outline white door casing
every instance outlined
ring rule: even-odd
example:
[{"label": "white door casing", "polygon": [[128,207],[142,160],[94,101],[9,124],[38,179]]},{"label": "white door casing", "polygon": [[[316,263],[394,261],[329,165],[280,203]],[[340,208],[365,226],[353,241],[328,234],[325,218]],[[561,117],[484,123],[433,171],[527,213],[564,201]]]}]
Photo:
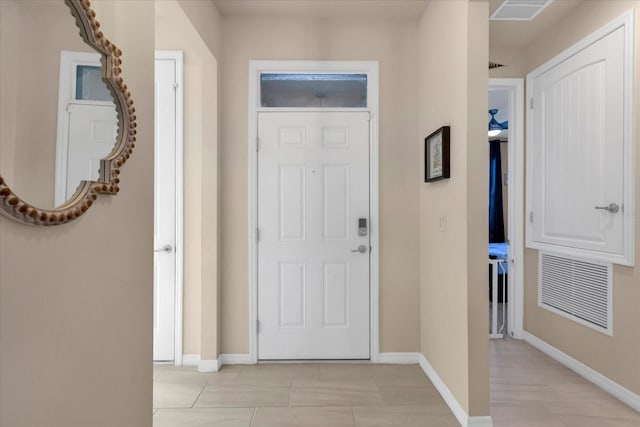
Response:
[{"label": "white door casing", "polygon": [[182,182],[182,101],[181,82],[182,52],[161,51],[156,53],[155,68],[155,93],[154,224],[154,324],[153,357],[154,361],[174,361],[177,366],[182,362]]},{"label": "white door casing", "polygon": [[509,125],[508,134],[508,203],[507,236],[509,243],[509,275],[508,286],[509,304],[507,304],[508,314],[508,332],[511,337],[518,339],[523,339],[524,289],[524,224],[522,220],[525,214],[524,205],[525,192],[524,181],[524,78],[490,78],[489,83],[489,90],[507,91],[509,95],[508,114]]},{"label": "white door casing", "polygon": [[626,14],[531,73],[527,76],[528,118],[528,177],[527,196],[528,200],[527,243],[530,247],[628,265],[633,265],[633,184],[632,79],[632,14]]},{"label": "white door casing", "polygon": [[[369,113],[365,112],[261,112],[258,116],[259,150],[258,155],[258,314],[259,318],[258,355],[261,360],[286,359],[368,359],[370,355],[369,328],[369,235],[358,236],[358,218],[365,218],[369,224]],[[363,252],[352,252],[361,246]]]},{"label": "white door casing", "polygon": [[258,360],[258,299],[257,295],[258,257],[257,231],[258,213],[258,168],[257,151],[258,113],[264,111],[312,111],[312,109],[272,108],[261,108],[260,93],[260,78],[262,73],[282,72],[305,73],[354,73],[367,75],[367,108],[333,109],[321,109],[325,111],[365,111],[370,113],[370,146],[369,157],[370,173],[369,180],[370,196],[369,223],[371,251],[369,255],[370,259],[370,361],[375,362],[379,361],[379,165],[378,139],[379,85],[379,65],[377,61],[288,61],[250,60],[249,65],[249,100],[248,121],[249,127],[247,152],[249,160],[248,175],[248,201],[249,273],[249,352],[246,362],[255,364]]}]

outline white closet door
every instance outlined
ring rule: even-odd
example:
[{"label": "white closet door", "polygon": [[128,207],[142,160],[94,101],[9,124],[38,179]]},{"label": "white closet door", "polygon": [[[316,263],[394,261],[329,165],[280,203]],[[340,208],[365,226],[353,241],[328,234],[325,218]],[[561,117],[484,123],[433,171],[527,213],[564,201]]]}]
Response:
[{"label": "white closet door", "polygon": [[[369,113],[310,112],[288,113],[259,113],[258,194],[259,241],[258,246],[258,314],[259,320],[258,359],[366,359],[370,358],[369,299]],[[358,235],[358,222],[361,217],[367,221],[367,235]]]},{"label": "white closet door", "polygon": [[154,211],[154,300],[153,361],[173,361],[175,355],[176,269],[176,101],[176,61],[172,59],[155,59],[155,146]]},{"label": "white closet door", "polygon": [[530,204],[529,208],[530,246],[544,248],[561,247],[576,248],[594,253],[624,255],[625,224],[623,208],[625,192],[624,169],[625,89],[625,27],[620,27],[541,73],[537,70],[528,76],[529,107],[528,138]]}]

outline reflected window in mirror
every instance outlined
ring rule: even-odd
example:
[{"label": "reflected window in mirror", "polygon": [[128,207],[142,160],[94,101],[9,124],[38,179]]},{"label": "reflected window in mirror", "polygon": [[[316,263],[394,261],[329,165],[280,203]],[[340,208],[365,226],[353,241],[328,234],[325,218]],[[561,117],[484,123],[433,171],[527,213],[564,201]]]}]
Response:
[{"label": "reflected window in mirror", "polygon": [[112,97],[103,81],[101,77],[101,68],[99,65],[95,66],[89,65],[76,65],[76,77],[75,81],[76,85],[75,96],[75,100],[88,100],[112,102]]}]

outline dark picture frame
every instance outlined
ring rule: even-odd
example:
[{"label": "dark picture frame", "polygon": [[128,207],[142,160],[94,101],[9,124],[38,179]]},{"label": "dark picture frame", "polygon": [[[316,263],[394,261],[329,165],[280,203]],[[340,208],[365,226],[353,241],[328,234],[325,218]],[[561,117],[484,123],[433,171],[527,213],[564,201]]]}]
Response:
[{"label": "dark picture frame", "polygon": [[444,179],[450,178],[450,126],[443,126],[425,138],[424,142],[425,156],[425,173],[424,182],[432,182]]}]

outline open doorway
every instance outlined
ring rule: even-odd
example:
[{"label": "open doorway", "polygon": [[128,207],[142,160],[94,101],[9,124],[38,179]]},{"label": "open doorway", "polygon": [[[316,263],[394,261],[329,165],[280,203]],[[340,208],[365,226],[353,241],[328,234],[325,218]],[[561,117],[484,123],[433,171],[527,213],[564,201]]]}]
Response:
[{"label": "open doorway", "polygon": [[489,129],[488,140],[491,145],[489,162],[490,172],[489,217],[489,252],[490,338],[500,338],[506,336],[517,339],[522,339],[523,333],[524,288],[523,284],[524,200],[524,79],[489,79]]}]

